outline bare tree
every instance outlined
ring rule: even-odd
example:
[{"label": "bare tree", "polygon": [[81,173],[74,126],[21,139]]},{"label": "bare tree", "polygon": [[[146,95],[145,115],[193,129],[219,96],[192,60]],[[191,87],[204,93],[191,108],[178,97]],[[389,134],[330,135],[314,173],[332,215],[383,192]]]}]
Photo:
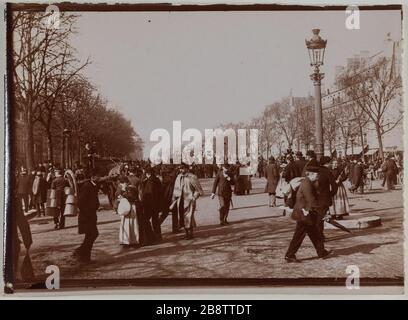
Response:
[{"label": "bare tree", "polygon": [[295,112],[298,114],[298,139],[302,142],[306,150],[310,147],[314,141],[314,113],[312,105],[307,104],[297,107]]},{"label": "bare tree", "polygon": [[398,104],[398,98],[401,94],[402,79],[400,74],[393,72],[392,62],[390,58],[381,57],[369,67],[363,70],[357,67],[349,67],[346,71],[338,80],[340,85],[346,88],[347,95],[353,100],[356,105],[364,111],[372,122],[376,132],[379,148],[379,156],[383,159],[383,138],[384,134],[390,131],[398,125],[402,119],[402,108],[392,114],[387,112],[394,103]]},{"label": "bare tree", "polygon": [[280,102],[275,103],[269,106],[269,112],[271,112],[271,116],[273,120],[273,125],[281,132],[285,139],[289,148],[292,148],[293,143],[297,135],[298,127],[299,123],[298,118],[299,114],[290,109],[289,99],[285,99]]},{"label": "bare tree", "polygon": [[336,109],[335,108],[331,108],[324,112],[323,117],[323,131],[324,139],[328,142],[329,150],[330,154],[332,154],[337,136],[338,132],[338,125],[337,121],[338,113]]},{"label": "bare tree", "polygon": [[34,164],[34,125],[38,122],[43,125],[47,134],[49,148],[48,152],[51,159],[53,155],[51,128],[55,113],[56,103],[61,93],[72,77],[76,75],[88,62],[78,66],[69,42],[69,37],[74,31],[75,15],[61,13],[59,28],[48,27],[45,21],[48,17],[44,13],[19,11],[15,13],[12,24],[13,40],[13,67],[14,89],[16,101],[23,113],[26,130],[27,167],[32,168]]}]

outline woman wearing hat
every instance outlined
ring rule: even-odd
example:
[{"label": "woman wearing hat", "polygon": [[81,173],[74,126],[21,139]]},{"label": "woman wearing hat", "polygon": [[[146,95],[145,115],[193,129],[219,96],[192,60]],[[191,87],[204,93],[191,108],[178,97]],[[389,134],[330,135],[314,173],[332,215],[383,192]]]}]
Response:
[{"label": "woman wearing hat", "polygon": [[334,178],[338,187],[336,193],[333,197],[333,202],[330,208],[330,215],[338,217],[349,215],[350,210],[348,196],[345,188],[343,182],[347,179],[347,175],[345,171],[346,167],[339,164],[337,160],[334,160],[331,165],[331,171]]},{"label": "woman wearing hat", "polygon": [[135,204],[139,202],[138,192],[137,188],[129,184],[129,181],[127,177],[121,177],[119,180],[119,184],[117,189],[115,195],[119,202],[123,201],[127,201],[129,208],[128,212],[118,212],[121,216],[120,225],[119,236],[119,240],[120,244],[126,248],[131,246],[135,246],[139,244],[139,225],[136,212],[138,206]]}]

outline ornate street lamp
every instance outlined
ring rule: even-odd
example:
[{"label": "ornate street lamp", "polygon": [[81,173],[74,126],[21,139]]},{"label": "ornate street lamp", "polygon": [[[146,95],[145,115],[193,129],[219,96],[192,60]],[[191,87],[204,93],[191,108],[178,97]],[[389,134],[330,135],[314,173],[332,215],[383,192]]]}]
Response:
[{"label": "ornate street lamp", "polygon": [[354,159],[354,144],[355,138],[353,137],[350,139],[351,143],[352,152],[352,156]]},{"label": "ornate street lamp", "polygon": [[324,73],[320,73],[320,66],[323,65],[324,60],[324,56],[327,40],[323,40],[319,35],[320,29],[312,29],[313,35],[310,40],[305,40],[309,55],[310,61],[310,65],[314,68],[313,73],[309,76],[313,82],[314,86],[315,104],[315,122],[316,126],[315,133],[315,152],[319,161],[320,157],[324,155],[323,136],[322,110],[321,93],[321,81],[324,77]]},{"label": "ornate street lamp", "polygon": [[63,131],[63,166],[66,170],[67,169],[72,167],[71,146],[71,142],[70,135],[71,137],[71,132],[69,129],[65,128]]}]

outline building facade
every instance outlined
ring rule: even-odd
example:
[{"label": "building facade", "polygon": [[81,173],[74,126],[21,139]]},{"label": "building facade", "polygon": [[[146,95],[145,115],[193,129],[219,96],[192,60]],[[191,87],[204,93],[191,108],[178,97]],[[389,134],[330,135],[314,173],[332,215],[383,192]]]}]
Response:
[{"label": "building facade", "polygon": [[[379,147],[378,138],[372,121],[365,115],[355,118],[355,110],[358,106],[351,96],[347,94],[347,88],[342,87],[336,80],[347,70],[358,70],[358,72],[369,72],[370,69],[379,59],[384,57],[389,58],[387,66],[390,76],[400,76],[402,73],[402,66],[401,43],[387,38],[386,43],[386,49],[382,52],[372,55],[367,51],[362,51],[347,60],[346,66],[337,66],[335,70],[335,83],[329,88],[323,89],[322,96],[323,118],[324,123],[330,121],[332,112],[340,116],[342,122],[338,122],[335,144],[335,148],[337,155],[343,156],[348,155],[361,155],[363,149],[366,154],[372,155],[377,153]],[[403,150],[403,121],[401,120],[396,126],[382,136],[383,148],[384,153]],[[384,119],[400,119],[403,109],[402,92],[402,88],[396,96],[389,104],[384,115]],[[326,154],[329,152],[327,143],[325,143]],[[350,126],[350,131],[347,131],[347,126]],[[351,133],[347,136],[347,132]]]}]

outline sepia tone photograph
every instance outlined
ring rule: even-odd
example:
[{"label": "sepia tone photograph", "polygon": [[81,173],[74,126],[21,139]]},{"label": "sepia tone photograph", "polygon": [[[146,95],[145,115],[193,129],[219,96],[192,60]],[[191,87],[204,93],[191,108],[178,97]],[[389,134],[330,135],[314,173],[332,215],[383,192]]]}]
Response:
[{"label": "sepia tone photograph", "polygon": [[362,287],[390,287],[404,290],[404,239],[403,166],[404,162],[402,24],[402,6],[352,6],[216,5],[118,4],[7,4],[7,41],[6,168],[4,292],[53,292],[71,289],[142,287],[284,287],[296,295],[298,287],[322,286],[355,289]]}]

